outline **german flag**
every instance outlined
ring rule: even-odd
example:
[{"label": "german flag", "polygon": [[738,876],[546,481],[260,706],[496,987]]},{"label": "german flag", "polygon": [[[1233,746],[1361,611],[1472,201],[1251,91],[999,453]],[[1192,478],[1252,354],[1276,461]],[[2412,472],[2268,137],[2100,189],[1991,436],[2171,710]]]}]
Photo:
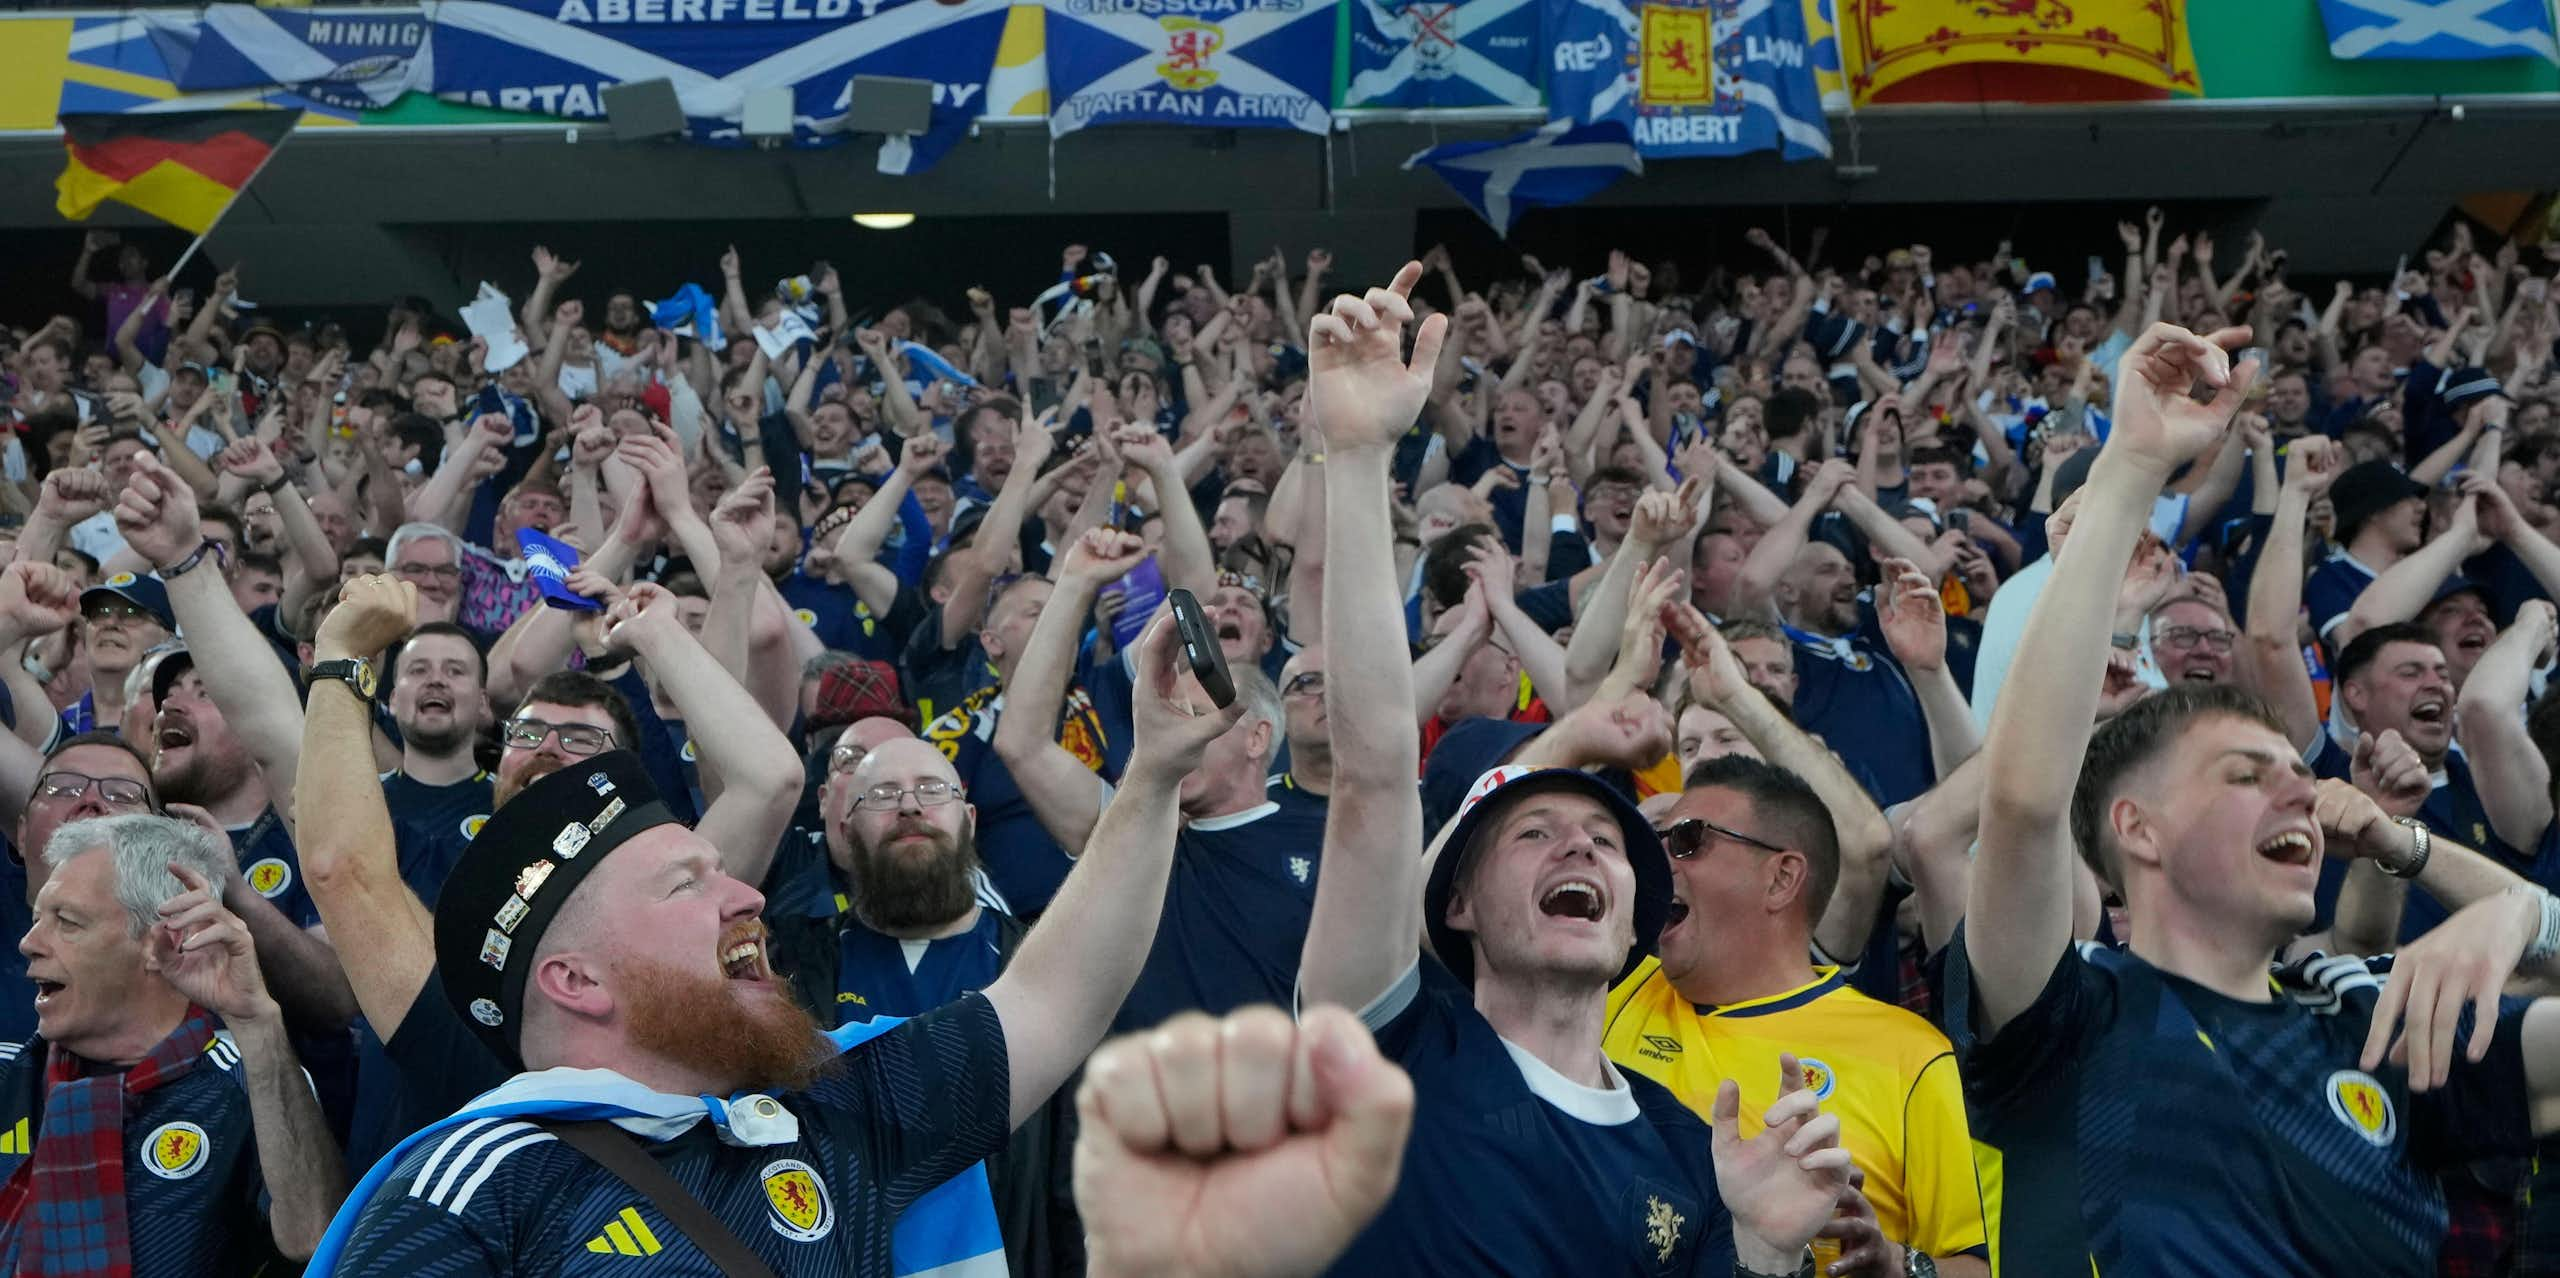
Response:
[{"label": "german flag", "polygon": [[113,199],[200,235],[209,230],[297,121],[301,112],[282,109],[124,114],[78,114],[61,116],[69,162],[57,181],[59,212],[73,220],[85,220],[104,200]]}]

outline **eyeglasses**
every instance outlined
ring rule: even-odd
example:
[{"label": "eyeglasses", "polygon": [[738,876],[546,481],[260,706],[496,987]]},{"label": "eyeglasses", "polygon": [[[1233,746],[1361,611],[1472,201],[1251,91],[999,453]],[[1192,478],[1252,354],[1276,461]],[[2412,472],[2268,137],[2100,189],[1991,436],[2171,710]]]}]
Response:
[{"label": "eyeglasses", "polygon": [[412,563],[402,563],[394,566],[392,570],[395,575],[404,577],[417,576],[431,577],[440,580],[455,580],[461,575],[458,565],[448,564],[429,565]]},{"label": "eyeglasses", "polygon": [[907,788],[892,784],[877,785],[864,792],[858,800],[858,807],[872,812],[898,809],[911,794],[920,808],[936,807],[961,799],[963,792],[960,787],[952,783],[930,779]]},{"label": "eyeglasses", "polygon": [[1712,839],[1719,838],[1729,839],[1764,852],[1775,853],[1785,851],[1783,847],[1744,833],[1698,818],[1685,818],[1657,831],[1669,855],[1676,860],[1686,860],[1701,854]]},{"label": "eyeglasses", "polygon": [[529,749],[538,748],[546,738],[556,735],[562,749],[569,754],[581,756],[591,755],[612,747],[614,740],[612,732],[605,728],[580,724],[554,724],[531,718],[520,718],[507,722],[502,731],[502,740],[507,747]]},{"label": "eyeglasses", "polygon": [[1289,680],[1283,690],[1285,697],[1321,697],[1327,688],[1324,672],[1305,672]]},{"label": "eyeglasses", "polygon": [[110,600],[103,600],[83,608],[83,617],[91,622],[110,621],[116,622],[133,621],[147,621],[158,622],[158,617],[146,609],[134,604]]},{"label": "eyeglasses", "polygon": [[38,778],[37,793],[47,798],[76,801],[94,786],[102,802],[111,807],[126,808],[148,807],[149,793],[143,782],[121,777],[96,777],[65,770],[45,773]]},{"label": "eyeglasses", "polygon": [[2200,645],[2218,654],[2231,652],[2236,638],[2236,632],[2226,629],[2203,630],[2191,627],[2170,627],[2159,633],[2162,646],[2179,649],[2193,648]]}]

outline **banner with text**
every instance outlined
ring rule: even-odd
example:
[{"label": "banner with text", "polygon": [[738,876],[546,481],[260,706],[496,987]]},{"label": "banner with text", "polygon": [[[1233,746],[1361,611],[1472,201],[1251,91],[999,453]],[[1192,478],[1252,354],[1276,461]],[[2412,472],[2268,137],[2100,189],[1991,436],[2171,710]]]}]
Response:
[{"label": "banner with text", "polygon": [[1830,144],[1805,35],[1804,11],[1798,0],[1545,0],[1550,44],[1549,110],[1552,119],[1588,124],[1622,121],[1644,157],[1729,156],[1774,149],[1791,159],[1829,156]]},{"label": "banner with text", "polygon": [[1342,106],[1354,108],[1538,107],[1540,100],[1538,81],[1540,12],[1537,0],[1350,0],[1348,57],[1350,74]]},{"label": "banner with text", "polygon": [[840,132],[851,102],[851,81],[863,74],[929,79],[934,84],[932,132],[915,140],[916,149],[936,154],[981,114],[1009,0],[442,0],[434,6],[434,92],[449,100],[571,118],[601,118],[603,88],[662,77],[671,83],[697,141],[735,142],[748,89],[782,86],[792,90],[794,141],[817,142]]},{"label": "banner with text", "polygon": [[1092,126],[1119,123],[1161,123],[1223,128],[1286,128],[1321,134],[1330,129],[1329,101],[1336,39],[1334,0],[1046,0],[1046,51],[1053,137]]}]

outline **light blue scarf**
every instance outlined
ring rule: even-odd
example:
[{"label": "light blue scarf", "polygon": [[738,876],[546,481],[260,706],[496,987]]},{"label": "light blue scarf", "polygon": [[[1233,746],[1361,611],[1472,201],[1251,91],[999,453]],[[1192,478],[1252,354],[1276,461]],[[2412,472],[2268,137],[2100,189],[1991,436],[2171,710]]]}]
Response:
[{"label": "light blue scarf", "polygon": [[[304,1271],[320,1278],[333,1274],[363,1208],[391,1178],[393,1169],[411,1149],[475,1118],[536,1116],[561,1121],[608,1119],[644,1140],[670,1140],[708,1116],[726,1142],[745,1146],[791,1144],[799,1139],[799,1122],[786,1108],[772,1118],[761,1117],[743,1104],[746,1094],[727,1102],[710,1096],[681,1096],[652,1091],[613,1071],[561,1068],[519,1075],[468,1104],[460,1111],[407,1138],[376,1164],[350,1192]],[[893,1271],[897,1278],[930,1273],[933,1278],[1003,1278],[1007,1269],[983,1162],[927,1192],[901,1214],[892,1231]],[[826,1035],[840,1054],[902,1023],[904,1018],[884,1017],[842,1026]]]}]

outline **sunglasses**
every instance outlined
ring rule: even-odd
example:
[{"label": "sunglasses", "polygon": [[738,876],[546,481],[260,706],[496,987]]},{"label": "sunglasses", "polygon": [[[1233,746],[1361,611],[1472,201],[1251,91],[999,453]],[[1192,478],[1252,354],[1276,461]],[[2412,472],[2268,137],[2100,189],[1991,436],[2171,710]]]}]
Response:
[{"label": "sunglasses", "polygon": [[1785,848],[1767,841],[1700,818],[1685,818],[1657,831],[1668,854],[1675,860],[1688,860],[1702,853],[1711,841],[1718,838],[1728,839],[1766,853],[1783,852]]}]

